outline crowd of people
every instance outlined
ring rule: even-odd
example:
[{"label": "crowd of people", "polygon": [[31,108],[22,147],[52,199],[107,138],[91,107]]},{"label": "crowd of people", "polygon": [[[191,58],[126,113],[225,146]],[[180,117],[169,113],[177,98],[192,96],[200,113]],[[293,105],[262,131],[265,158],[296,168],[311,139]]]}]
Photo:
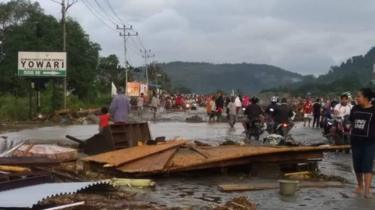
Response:
[{"label": "crowd of people", "polygon": [[[143,94],[136,98],[135,104],[137,108],[138,114],[142,114],[144,108],[146,104],[153,110],[155,118],[157,109],[162,106],[167,109],[173,108],[179,110],[185,109],[187,103],[194,103],[198,106],[205,106],[210,123],[221,121],[225,118],[229,123],[230,127],[234,127],[240,115],[245,117],[242,123],[246,132],[250,132],[259,122],[267,124],[267,132],[272,133],[276,132],[279,128],[286,125],[289,130],[293,127],[293,120],[296,115],[300,114],[303,119],[303,124],[306,128],[310,127],[314,129],[318,128],[322,128],[324,135],[331,139],[331,144],[350,144],[353,161],[353,165],[357,180],[357,185],[356,192],[362,194],[367,198],[371,197],[370,191],[372,180],[372,173],[375,154],[375,108],[373,104],[375,96],[371,89],[365,88],[358,91],[354,100],[350,93],[343,93],[338,100],[332,99],[324,99],[320,97],[313,98],[309,96],[302,100],[291,99],[288,104],[287,98],[272,97],[267,106],[260,106],[258,97],[225,96],[222,92],[213,96],[185,95],[175,95],[157,94],[154,92],[150,98],[146,98]],[[101,131],[109,126],[110,118],[115,123],[127,123],[129,114],[131,110],[131,101],[124,93],[123,89],[120,89],[117,96],[114,97],[109,109],[102,107],[102,113],[99,117],[100,120],[99,127]],[[339,140],[344,137],[347,137],[345,141]]]},{"label": "crowd of people", "polygon": [[305,99],[293,104],[293,102],[288,104],[286,97],[280,100],[276,97],[272,97],[268,106],[264,109],[258,104],[259,99],[255,97],[251,98],[248,104],[244,104],[240,96],[225,98],[221,93],[208,99],[206,111],[209,116],[210,122],[221,119],[223,111],[226,109],[230,126],[233,127],[241,109],[242,108],[246,117],[243,123],[245,130],[251,130],[251,127],[255,126],[254,122],[260,121],[267,122],[270,133],[274,132],[280,124],[289,124],[291,128],[293,125],[292,120],[297,113],[302,115],[304,127],[322,128],[325,136],[330,139],[332,144],[350,144],[354,169],[357,181],[357,187],[355,192],[363,195],[367,198],[372,197],[370,191],[372,180],[373,164],[375,157],[375,107],[373,106],[375,95],[371,89],[365,88],[359,90],[354,100],[350,93],[346,92],[341,95],[338,100],[332,99],[324,99],[320,97],[313,98],[309,96]]}]

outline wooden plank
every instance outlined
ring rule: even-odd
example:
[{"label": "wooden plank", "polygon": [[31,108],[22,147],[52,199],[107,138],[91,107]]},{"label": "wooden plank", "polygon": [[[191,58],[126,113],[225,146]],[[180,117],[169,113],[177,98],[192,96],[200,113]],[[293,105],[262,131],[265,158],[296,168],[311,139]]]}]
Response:
[{"label": "wooden plank", "polygon": [[178,148],[173,148],[162,152],[153,154],[144,158],[128,163],[124,164],[117,168],[119,170],[126,173],[155,173],[163,171],[164,168],[167,163],[176,152]]},{"label": "wooden plank", "polygon": [[84,161],[91,161],[95,162],[102,163],[115,167],[146,157],[156,153],[159,153],[166,150],[180,146],[186,143],[186,141],[178,140],[173,141],[169,141],[165,143],[157,145],[145,145],[113,151],[100,154],[83,158]]},{"label": "wooden plank", "polygon": [[50,159],[43,157],[0,157],[0,164],[3,165],[32,165],[51,164],[57,164],[61,163],[61,161],[54,159]]},{"label": "wooden plank", "polygon": [[226,167],[230,166],[243,165],[253,163],[294,163],[309,162],[309,160],[314,159],[314,160],[321,159],[323,156],[322,152],[317,151],[313,152],[303,153],[295,153],[273,154],[269,154],[252,157],[248,157],[238,158],[228,160],[212,162],[199,165],[195,165],[184,167],[178,167],[173,164],[172,160],[178,155],[186,156],[186,158],[193,158],[197,160],[203,160],[203,157],[198,154],[194,153],[189,154],[189,156],[180,154],[180,150],[172,159],[170,163],[166,166],[166,170],[173,172],[206,169],[211,168]]},{"label": "wooden plank", "polygon": [[[206,158],[202,158],[202,155],[197,155],[197,153],[188,152],[181,150],[175,155],[167,166],[167,168],[171,169],[184,168],[189,168],[212,164],[219,164],[226,161],[237,159],[255,157],[263,157],[267,156],[272,157],[277,160],[283,154],[302,154],[303,157],[305,153],[306,154],[311,153],[321,154],[323,150],[317,147],[302,147],[298,149],[294,147],[276,147],[254,146],[236,146],[230,145],[232,146],[206,147],[196,147],[196,150],[200,151],[200,154],[204,154]],[[316,158],[322,157],[319,154]],[[304,158],[301,159],[313,158],[309,157]],[[269,158],[266,162],[270,162]]]},{"label": "wooden plank", "polygon": [[[222,184],[218,186],[221,192],[228,192],[249,191],[265,190],[274,189],[278,189],[279,187],[279,183],[275,182],[271,182],[273,183],[265,183],[245,184]],[[325,182],[304,181],[299,183],[299,188],[340,188],[346,186],[343,184],[344,183],[331,181]]]}]

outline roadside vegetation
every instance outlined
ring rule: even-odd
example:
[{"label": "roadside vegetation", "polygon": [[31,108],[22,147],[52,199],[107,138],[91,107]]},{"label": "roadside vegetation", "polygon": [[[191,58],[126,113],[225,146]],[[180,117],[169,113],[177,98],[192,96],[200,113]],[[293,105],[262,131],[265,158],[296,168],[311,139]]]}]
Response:
[{"label": "roadside vegetation", "polygon": [[[62,78],[35,78],[17,77],[17,57],[19,51],[62,51],[62,29],[60,21],[54,17],[45,14],[39,3],[26,0],[13,0],[8,2],[0,2],[0,121],[9,121],[25,120],[35,117],[37,113],[49,113],[63,108],[63,91]],[[68,18],[66,23],[67,27],[67,49],[68,71],[67,78],[69,95],[67,99],[67,108],[73,109],[99,107],[105,105],[110,101],[111,87],[112,82],[118,87],[124,86],[125,70],[117,56],[111,55],[104,57],[98,56],[101,49],[99,44],[92,41],[75,19]],[[171,89],[169,77],[156,65],[149,65],[150,81],[160,85],[165,89]],[[145,69],[130,67],[129,72],[129,81],[144,77]],[[36,99],[37,91],[40,91],[40,110],[37,110]],[[30,93],[33,97],[31,103],[32,116],[29,115],[30,99]]]}]

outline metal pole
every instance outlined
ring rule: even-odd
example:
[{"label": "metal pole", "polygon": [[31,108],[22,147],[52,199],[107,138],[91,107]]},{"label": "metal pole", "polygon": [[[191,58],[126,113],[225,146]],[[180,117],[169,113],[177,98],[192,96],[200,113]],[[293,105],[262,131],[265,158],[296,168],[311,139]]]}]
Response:
[{"label": "metal pole", "polygon": [[126,25],[121,26],[123,27],[116,26],[117,30],[121,30],[120,34],[119,35],[123,37],[124,45],[124,59],[125,77],[125,93],[127,96],[128,90],[127,92],[128,86],[127,88],[128,78],[128,67],[127,56],[127,52],[126,37],[134,36],[138,36],[138,32],[132,34],[126,31],[129,30],[133,30],[133,28],[132,26],[128,27],[126,27]]},{"label": "metal pole", "polygon": [[123,37],[124,43],[124,60],[125,76],[125,93],[127,96],[128,92],[128,74],[127,57],[127,53],[126,36],[126,28],[124,24],[123,30],[124,32],[123,31],[124,35]]},{"label": "metal pole", "polygon": [[149,80],[148,71],[147,62],[148,54],[147,56],[147,52],[145,49],[144,60],[145,58],[145,63],[146,77],[146,82],[148,88],[149,86]]},{"label": "metal pole", "polygon": [[145,49],[141,50],[141,51],[143,55],[142,56],[145,60],[145,68],[146,78],[147,88],[149,85],[149,79],[148,64],[147,59],[155,57],[155,55],[153,54],[151,54],[151,50],[150,49],[148,50]]},{"label": "metal pole", "polygon": [[33,85],[31,80],[30,81],[29,97],[29,118],[31,121],[32,117],[32,93]]},{"label": "metal pole", "polygon": [[[62,22],[63,40],[63,46],[62,51],[65,52],[66,52],[66,11],[65,0],[62,0],[61,7],[62,5]],[[68,108],[67,107],[67,97],[66,99],[67,93],[67,73],[66,71],[66,76],[64,78],[64,109]]]}]

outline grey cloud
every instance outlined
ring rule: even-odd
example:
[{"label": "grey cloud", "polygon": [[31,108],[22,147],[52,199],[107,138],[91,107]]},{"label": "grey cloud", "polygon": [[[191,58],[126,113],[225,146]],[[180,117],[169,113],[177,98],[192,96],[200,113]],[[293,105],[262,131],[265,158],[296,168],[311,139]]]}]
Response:
[{"label": "grey cloud", "polygon": [[[369,0],[364,0],[357,2],[350,0],[223,0],[191,0],[187,1],[177,0],[110,0],[111,4],[126,23],[134,25],[140,33],[145,46],[152,49],[157,55],[157,60],[164,62],[177,60],[190,61],[206,61],[218,63],[229,62],[241,62],[264,63],[280,66],[289,70],[305,74],[320,74],[328,71],[330,66],[338,64],[350,56],[364,53],[374,45],[374,38],[373,19],[375,19],[375,1]],[[110,30],[89,13],[80,1],[68,14],[81,23],[92,39],[101,44],[103,55],[115,53],[122,59],[122,42],[117,33]],[[143,61],[139,54],[140,43],[136,38],[130,38],[129,42],[129,60],[135,65],[141,65]],[[59,17],[59,7],[48,0],[40,0],[41,5],[49,13]],[[104,0],[98,0],[104,6]],[[88,0],[94,5],[94,0]]]}]

